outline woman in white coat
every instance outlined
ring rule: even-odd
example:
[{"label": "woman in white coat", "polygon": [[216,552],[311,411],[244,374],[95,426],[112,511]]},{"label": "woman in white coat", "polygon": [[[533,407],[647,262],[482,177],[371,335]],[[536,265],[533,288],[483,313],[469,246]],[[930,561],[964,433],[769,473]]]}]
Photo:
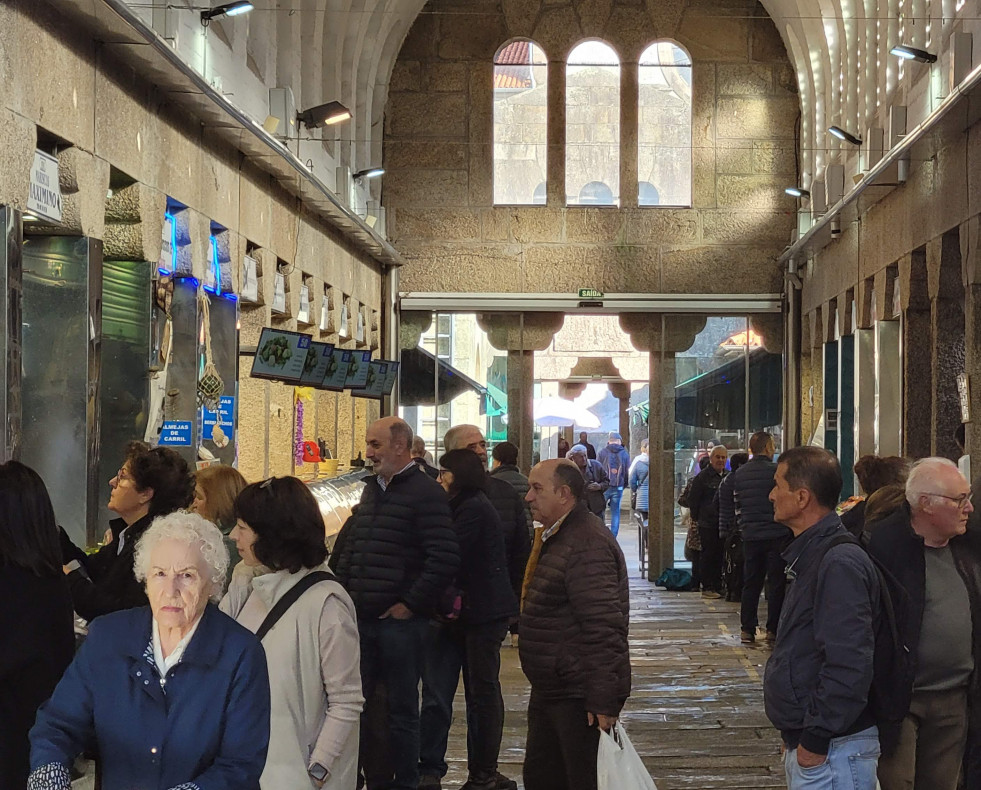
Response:
[{"label": "woman in white coat", "polygon": [[231,534],[242,557],[220,608],[259,636],[267,656],[272,704],[269,752],[260,782],[262,790],[305,790],[309,788],[356,789],[360,713],[363,705],[358,634],[354,604],[327,568],[324,525],[316,500],[301,480],[283,476],[246,487],[236,499],[237,522]]}]

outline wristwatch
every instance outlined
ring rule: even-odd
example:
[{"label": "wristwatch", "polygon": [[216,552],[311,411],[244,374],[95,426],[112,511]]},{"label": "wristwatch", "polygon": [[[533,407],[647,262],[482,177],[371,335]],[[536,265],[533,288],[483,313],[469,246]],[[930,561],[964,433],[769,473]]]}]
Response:
[{"label": "wristwatch", "polygon": [[322,784],[329,778],[330,774],[328,769],[318,763],[315,763],[308,768],[308,773],[313,779]]}]

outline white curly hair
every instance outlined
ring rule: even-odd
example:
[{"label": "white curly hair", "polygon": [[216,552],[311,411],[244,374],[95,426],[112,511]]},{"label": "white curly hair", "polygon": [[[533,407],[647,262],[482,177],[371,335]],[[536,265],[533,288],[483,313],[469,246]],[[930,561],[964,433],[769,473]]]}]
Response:
[{"label": "white curly hair", "polygon": [[226,575],[230,560],[221,531],[211,522],[196,513],[181,510],[156,518],[136,544],[134,559],[134,571],[137,581],[145,583],[150,567],[152,551],[162,539],[173,539],[198,548],[209,569],[211,586],[210,597],[216,604],[222,596]]}]

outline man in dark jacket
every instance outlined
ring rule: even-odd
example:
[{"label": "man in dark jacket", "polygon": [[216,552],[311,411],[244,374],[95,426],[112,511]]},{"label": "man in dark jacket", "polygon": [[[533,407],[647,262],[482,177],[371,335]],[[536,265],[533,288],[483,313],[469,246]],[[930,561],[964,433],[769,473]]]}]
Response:
[{"label": "man in dark jacket", "polygon": [[591,444],[588,440],[588,433],[582,430],[579,435],[579,439],[577,443],[586,448],[587,452],[587,458],[590,460],[597,460],[597,452],[594,445]]},{"label": "man in dark jacket", "polygon": [[781,555],[791,539],[791,531],[775,521],[769,495],[773,487],[776,464],[771,460],[776,449],[772,435],[766,432],[756,432],[750,439],[751,460],[729,475],[720,490],[719,507],[719,531],[723,541],[731,533],[738,530],[741,535],[744,555],[744,573],[741,606],[741,639],[744,644],[755,642],[758,623],[759,597],[765,582],[767,606],[766,638],[769,643],[775,640],[786,588],[785,566]]},{"label": "man in dark jacket", "polygon": [[599,461],[588,459],[586,450],[581,444],[572,446],[567,456],[579,469],[584,478],[585,486],[583,497],[583,501],[589,511],[601,519],[603,519],[606,507],[605,493],[609,486],[609,479],[605,469]]},{"label": "man in dark jacket", "polygon": [[[489,476],[486,482],[485,494],[497,510],[503,531],[510,579],[516,598],[520,598],[522,581],[530,550],[530,537],[525,506],[522,499],[508,482],[497,477]],[[480,457],[486,469],[488,460],[486,439],[476,425],[464,424],[449,429],[443,440],[447,451],[458,449],[470,449]]]},{"label": "man in dark jacket", "polygon": [[790,528],[796,538],[783,554],[791,584],[784,603],[776,644],[765,670],[764,699],[767,716],[780,732],[785,748],[784,765],[788,789],[871,790],[876,787],[876,764],[879,751],[878,732],[868,698],[872,681],[876,622],[880,608],[880,580],[870,557],[854,542],[828,547],[835,540],[848,534],[835,512],[842,485],[839,461],[825,449],[799,446],[780,455],[771,496],[776,520]]},{"label": "man in dark jacket", "polygon": [[[907,711],[896,751],[879,759],[879,779],[883,790],[898,790],[911,787],[935,790],[954,790],[958,785],[969,725],[969,698],[978,699],[977,659],[981,652],[981,635],[972,623],[981,612],[981,558],[965,534],[972,509],[970,485],[952,461],[942,458],[927,458],[914,463],[906,485],[907,505],[878,523],[871,535],[869,550],[898,580],[910,596],[911,617],[900,625],[904,642],[916,662],[911,684],[895,689]],[[978,787],[977,776],[968,776],[966,787]]]},{"label": "man in dark jacket", "polygon": [[620,519],[620,509],[623,490],[629,481],[630,457],[628,451],[623,447],[621,434],[612,431],[609,435],[608,445],[599,452],[597,459],[603,466],[609,478],[609,486],[604,492],[604,497],[611,510],[611,516],[610,529],[615,538],[618,534]]},{"label": "man in dark jacket", "polygon": [[420,473],[410,455],[412,429],[400,418],[386,417],[369,426],[366,436],[366,458],[373,462],[376,476],[368,479],[359,504],[346,523],[335,574],[350,594],[356,608],[361,645],[361,668],[364,698],[372,700],[377,682],[383,681],[388,689],[389,756],[394,770],[393,790],[416,790],[418,783],[419,737],[419,693],[424,645],[430,616],[459,568],[459,549],[446,496],[439,483]]},{"label": "man in dark jacket", "polygon": [[718,445],[712,449],[709,458],[709,463],[693,480],[687,499],[693,521],[697,524],[701,545],[700,572],[702,588],[702,597],[710,599],[721,598],[722,540],[719,533],[719,515],[715,502],[715,495],[724,477],[728,454],[726,446]]},{"label": "man in dark jacket", "polygon": [[492,454],[492,464],[491,475],[496,478],[504,480],[512,486],[524,504],[528,528],[532,529],[532,521],[530,509],[524,499],[529,487],[528,478],[522,474],[517,464],[518,454],[518,447],[512,443],[506,441],[497,444],[494,448]]},{"label": "man in dark jacket", "polygon": [[528,580],[521,618],[520,661],[532,688],[527,715],[528,731],[523,774],[525,790],[596,790],[599,728],[607,731],[613,726],[630,692],[631,672],[628,645],[629,598],[626,566],[619,545],[600,520],[588,512],[581,502],[585,483],[580,472],[569,460],[553,459],[538,464],[531,472],[528,499],[535,519],[544,525],[542,539],[529,561]]}]

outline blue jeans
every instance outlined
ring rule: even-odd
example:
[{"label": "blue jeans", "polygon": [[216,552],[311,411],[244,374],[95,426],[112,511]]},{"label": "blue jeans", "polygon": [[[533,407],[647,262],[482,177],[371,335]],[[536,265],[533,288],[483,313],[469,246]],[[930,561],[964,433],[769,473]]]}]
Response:
[{"label": "blue jeans", "polygon": [[465,689],[469,775],[478,781],[492,778],[496,772],[503,731],[504,705],[500,679],[500,656],[501,644],[508,629],[507,619],[469,626],[454,623],[432,627],[423,672],[421,723],[420,774],[445,776],[448,768],[444,758],[452,719],[454,698],[462,669]]},{"label": "blue jeans", "polygon": [[801,768],[797,760],[797,749],[787,750],[784,756],[784,766],[788,790],[875,790],[877,783],[876,771],[880,750],[877,727],[872,727],[857,733],[832,739],[826,761],[812,768]]},{"label": "blue jeans", "polygon": [[623,487],[609,487],[604,492],[604,497],[611,510],[611,532],[615,538],[618,534],[620,519],[620,504],[623,491]]},{"label": "blue jeans", "polygon": [[[358,619],[361,649],[361,671],[364,697],[373,698],[377,682],[383,682],[387,690],[389,751],[388,758],[394,772],[394,782],[389,786],[393,790],[416,790],[418,783],[418,764],[420,744],[419,691],[426,634],[429,626],[427,618],[416,616],[407,620],[387,619]],[[369,764],[378,758],[362,751],[361,765]]]}]

